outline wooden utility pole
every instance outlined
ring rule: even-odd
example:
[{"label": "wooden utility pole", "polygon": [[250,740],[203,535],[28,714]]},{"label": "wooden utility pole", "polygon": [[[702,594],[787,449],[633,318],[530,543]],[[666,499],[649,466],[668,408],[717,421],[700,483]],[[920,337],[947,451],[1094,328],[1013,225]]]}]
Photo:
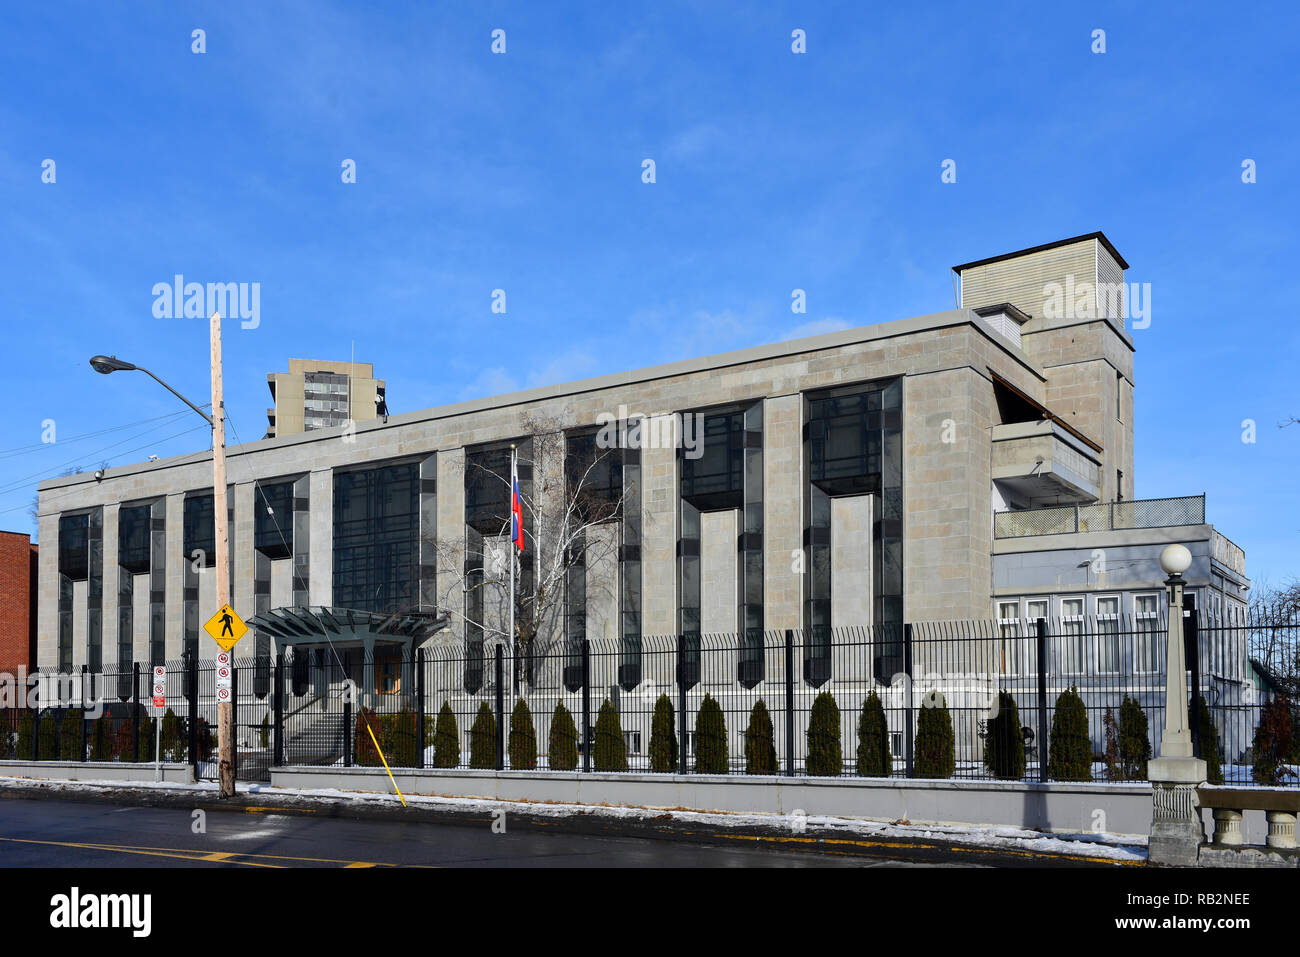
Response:
[{"label": "wooden utility pole", "polygon": [[[215,311],[210,320],[214,486],[216,600],[218,607],[228,605],[230,600],[229,559],[229,542],[222,365],[221,315]],[[219,797],[224,798],[234,797],[235,792],[234,772],[233,707],[231,701],[218,702],[218,750]]]}]

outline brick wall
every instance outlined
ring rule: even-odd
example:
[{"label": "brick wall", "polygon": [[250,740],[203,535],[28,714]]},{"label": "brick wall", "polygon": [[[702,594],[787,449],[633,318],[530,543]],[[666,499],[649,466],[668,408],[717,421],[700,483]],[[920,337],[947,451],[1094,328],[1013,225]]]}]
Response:
[{"label": "brick wall", "polygon": [[37,546],[32,544],[28,534],[0,532],[0,671],[15,673],[20,666],[30,669],[35,655],[36,565]]}]

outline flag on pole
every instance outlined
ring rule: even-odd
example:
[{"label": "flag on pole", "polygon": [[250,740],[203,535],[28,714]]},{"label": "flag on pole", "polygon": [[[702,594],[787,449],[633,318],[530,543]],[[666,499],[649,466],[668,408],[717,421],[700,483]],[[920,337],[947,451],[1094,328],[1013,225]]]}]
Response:
[{"label": "flag on pole", "polygon": [[512,482],[511,505],[511,540],[521,553],[524,549],[523,516],[519,482],[517,472],[517,454],[512,450]]}]

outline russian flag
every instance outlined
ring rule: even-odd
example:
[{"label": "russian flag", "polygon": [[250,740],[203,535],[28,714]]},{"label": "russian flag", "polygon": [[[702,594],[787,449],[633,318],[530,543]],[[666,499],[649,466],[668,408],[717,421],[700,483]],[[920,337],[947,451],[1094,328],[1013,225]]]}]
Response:
[{"label": "russian flag", "polygon": [[524,549],[523,516],[516,458],[512,453],[512,484],[511,507],[511,541],[516,545],[521,553]]}]

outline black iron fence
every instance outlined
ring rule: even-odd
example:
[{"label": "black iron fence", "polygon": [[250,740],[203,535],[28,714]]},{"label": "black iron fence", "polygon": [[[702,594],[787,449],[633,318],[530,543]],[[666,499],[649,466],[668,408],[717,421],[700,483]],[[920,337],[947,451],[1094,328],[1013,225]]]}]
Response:
[{"label": "black iron fence", "polygon": [[[1166,623],[1162,618],[1084,618],[924,623],[881,629],[857,628],[719,635],[647,636],[635,642],[592,640],[512,652],[502,644],[434,644],[408,656],[366,658],[360,648],[298,648],[290,658],[237,659],[234,670],[237,770],[242,779],[266,779],[271,765],[356,765],[534,770],[1100,781],[1140,781],[1159,747],[1165,717]],[[1300,623],[1294,615],[1231,623],[1203,615],[1186,617],[1188,717],[1196,753],[1207,761],[1211,781],[1294,786],[1300,782]],[[154,760],[156,719],[162,718],[163,760],[188,761],[204,771],[216,745],[215,667],[211,661],[168,663],[166,715],[158,716],[149,698],[151,671],[32,677],[41,704],[0,714],[0,756],[24,759]]]}]

